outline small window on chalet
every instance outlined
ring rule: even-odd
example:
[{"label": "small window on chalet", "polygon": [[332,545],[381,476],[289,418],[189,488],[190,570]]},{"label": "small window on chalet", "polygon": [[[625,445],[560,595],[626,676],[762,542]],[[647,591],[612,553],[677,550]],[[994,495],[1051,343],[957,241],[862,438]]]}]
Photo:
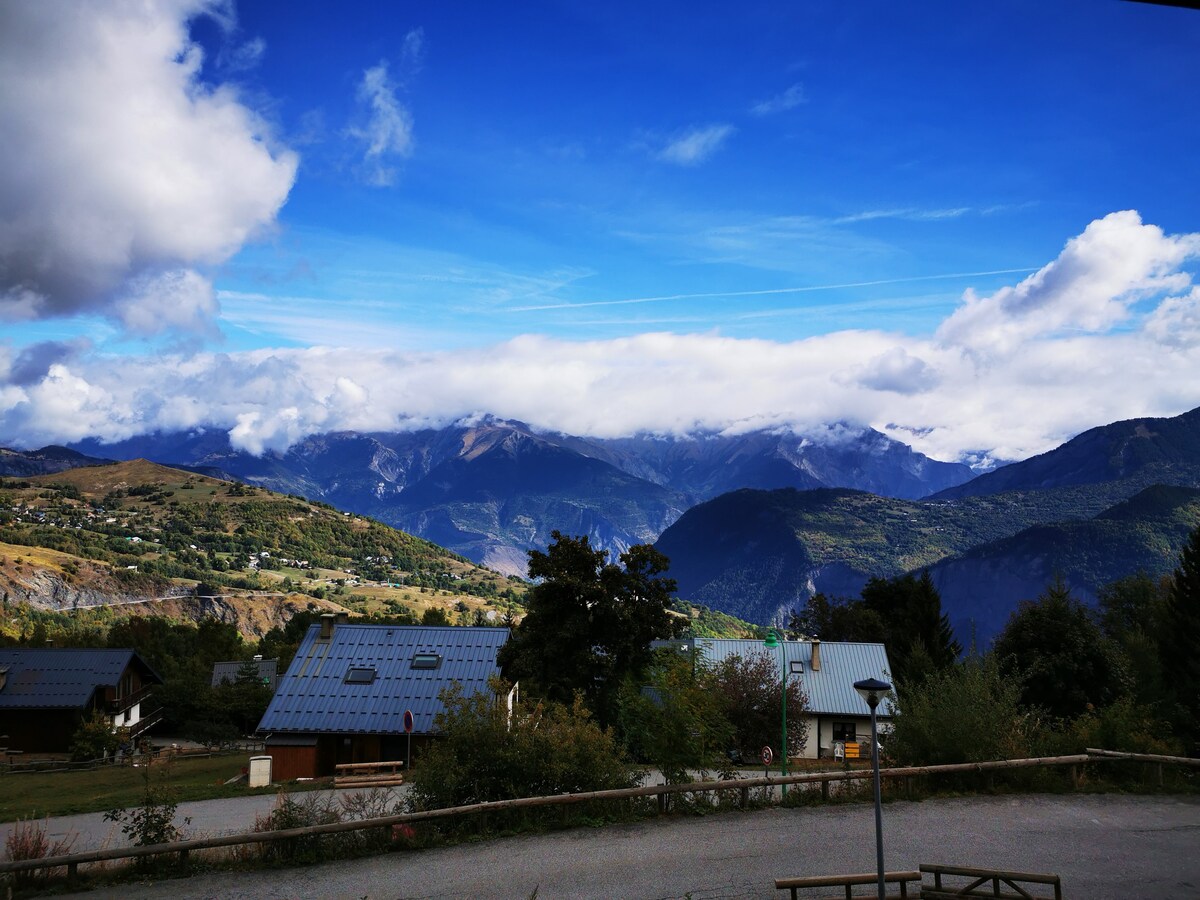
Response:
[{"label": "small window on chalet", "polygon": [[437,669],[440,665],[442,658],[440,654],[428,653],[419,653],[414,655],[411,668],[416,669]]},{"label": "small window on chalet", "polygon": [[372,667],[351,667],[347,672],[344,682],[348,684],[370,684],[374,682],[376,678],[376,670]]},{"label": "small window on chalet", "polygon": [[801,674],[804,670],[804,666],[802,660],[790,660],[789,665],[791,674]]}]

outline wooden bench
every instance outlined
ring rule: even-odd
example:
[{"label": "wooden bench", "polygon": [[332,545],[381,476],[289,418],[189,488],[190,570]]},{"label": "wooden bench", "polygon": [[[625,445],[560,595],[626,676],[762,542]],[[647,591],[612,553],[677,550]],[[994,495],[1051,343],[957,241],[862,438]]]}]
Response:
[{"label": "wooden bench", "polygon": [[[919,868],[920,872],[933,877],[933,885],[922,885],[920,897],[932,900],[951,900],[955,898],[1001,898],[1005,900],[1062,900],[1061,881],[1059,875],[1015,872],[965,867],[921,864]],[[1053,893],[1033,893],[1034,886],[1052,887]],[[958,879],[957,885],[950,883],[952,879]]]},{"label": "wooden bench", "polygon": [[371,763],[352,763],[335,765],[334,788],[368,788],[398,786],[404,783],[403,769],[404,761],[384,761]]},{"label": "wooden bench", "polygon": [[[820,897],[812,897],[811,900],[855,900],[859,898],[877,898],[878,874],[873,872],[860,874],[832,876],[806,876],[775,879],[776,889],[790,890],[792,900],[799,900],[798,891],[838,887],[843,888],[845,893],[825,894]],[[885,884],[898,885],[898,892],[886,894],[889,900],[905,900],[919,897],[921,888],[921,873],[916,871],[885,872]],[[854,893],[854,887],[860,887],[860,892]],[[810,900],[810,895],[805,895],[804,900]],[[868,891],[860,886],[870,886]]]},{"label": "wooden bench", "polygon": [[[887,891],[887,900],[906,900],[910,897],[922,900],[952,900],[956,898],[988,898],[1004,900],[1062,900],[1061,881],[1059,875],[1016,872],[968,867],[922,864],[917,871],[885,872],[885,885],[898,885],[898,892]],[[858,900],[862,898],[877,898],[878,873],[778,878],[774,882],[777,889],[790,891],[792,900],[801,900],[797,891],[841,887],[843,894],[805,895],[804,900]],[[1054,893],[1034,893],[1034,886],[1052,887]],[[924,876],[932,876],[932,884],[924,883]]]}]

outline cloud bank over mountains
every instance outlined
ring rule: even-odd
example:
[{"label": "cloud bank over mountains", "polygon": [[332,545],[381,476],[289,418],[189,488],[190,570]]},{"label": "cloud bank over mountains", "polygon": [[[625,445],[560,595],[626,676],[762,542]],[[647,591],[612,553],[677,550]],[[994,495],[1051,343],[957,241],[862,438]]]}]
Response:
[{"label": "cloud bank over mountains", "polygon": [[[492,346],[433,352],[366,351],[356,347],[293,347],[224,353],[211,350],[222,320],[212,278],[246,243],[272,230],[296,180],[299,162],[233,83],[211,81],[188,23],[206,14],[228,35],[237,30],[230,4],[197,0],[0,4],[0,323],[98,317],[131,338],[188,337],[193,350],[102,356],[86,338],[52,339],[20,346],[0,337],[0,444],[27,448],[90,437],[115,440],[151,431],[217,427],[248,451],[280,450],[311,433],[339,430],[391,430],[435,426],[485,414],[522,420],[537,428],[591,436],[787,428],[811,434],[834,422],[871,425],[939,460],[1015,459],[1042,451],[1094,424],[1140,415],[1176,415],[1200,402],[1200,290],[1194,283],[1200,233],[1168,234],[1132,210],[1116,211],[1090,223],[1035,274],[986,296],[967,290],[958,307],[928,334],[846,329],[795,341],[727,337],[719,333],[645,333],[615,339],[574,341],[524,333]],[[359,175],[382,188],[396,180],[399,163],[414,153],[412,114],[397,94],[420,64],[424,32],[414,28],[406,37],[396,76],[383,60],[346,85],[361,117],[349,133],[363,162]],[[713,162],[730,149],[734,126],[720,123],[690,128],[657,145],[657,159],[687,168]],[[687,261],[742,260],[742,231],[716,228]],[[269,50],[259,38],[238,45],[231,36],[224,74],[251,68]],[[761,119],[808,103],[798,83],[753,107]],[[861,214],[852,219],[955,218],[965,210],[956,206],[923,213],[900,207]],[[799,217],[776,217],[763,225],[791,261]],[[536,309],[639,303],[671,297],[569,304],[549,290]],[[767,287],[749,294],[809,290]],[[330,302],[328,320],[346,315]],[[281,317],[297,313],[279,300]]]},{"label": "cloud bank over mountains", "polygon": [[254,452],[282,449],[311,433],[340,430],[390,430],[437,426],[482,413],[519,419],[539,428],[591,436],[790,428],[805,432],[838,420],[874,426],[938,459],[1020,458],[1045,450],[1089,426],[1135,415],[1175,415],[1200,398],[1200,294],[1184,266],[1200,257],[1200,234],[1169,235],[1129,210],[1100,218],[1071,240],[1057,259],[1023,281],[984,298],[969,292],[933,336],[915,337],[878,331],[843,331],[794,342],[734,339],[715,334],[652,333],[617,340],[570,342],[527,334],[489,348],[423,354],[336,348],[285,349],[134,358],[98,358],[70,347],[45,354],[46,374],[30,378],[34,352],[0,351],[0,430],[9,442],[31,446],[95,436],[116,440],[143,432],[212,426],[228,430],[235,446]]}]

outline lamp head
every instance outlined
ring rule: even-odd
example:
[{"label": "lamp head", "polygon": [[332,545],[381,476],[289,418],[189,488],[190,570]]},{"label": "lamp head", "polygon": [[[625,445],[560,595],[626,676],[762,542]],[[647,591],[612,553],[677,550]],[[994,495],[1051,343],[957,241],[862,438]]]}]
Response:
[{"label": "lamp head", "polygon": [[767,649],[777,649],[780,645],[776,630],[774,629],[770,629],[764,641],[763,646]]},{"label": "lamp head", "polygon": [[854,688],[873,711],[883,697],[892,689],[892,685],[884,681],[874,678],[870,678],[853,683]]}]

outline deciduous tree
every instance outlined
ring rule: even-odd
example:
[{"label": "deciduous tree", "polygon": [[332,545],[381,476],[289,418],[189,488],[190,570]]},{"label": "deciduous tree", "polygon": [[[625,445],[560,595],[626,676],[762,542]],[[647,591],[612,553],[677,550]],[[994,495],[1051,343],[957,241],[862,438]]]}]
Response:
[{"label": "deciduous tree", "polygon": [[593,549],[587,536],[572,538],[555,531],[547,551],[530,550],[529,577],[539,582],[527,593],[527,614],[500,653],[499,662],[507,679],[521,682],[529,689],[562,703],[570,703],[576,692],[581,692],[602,723],[613,722],[614,698],[624,676],[641,670],[650,659],[650,641],[675,636],[683,623],[668,612],[675,581],[665,576],[669,560],[649,545],[637,545],[620,555],[620,566],[607,561],[607,552]]}]

